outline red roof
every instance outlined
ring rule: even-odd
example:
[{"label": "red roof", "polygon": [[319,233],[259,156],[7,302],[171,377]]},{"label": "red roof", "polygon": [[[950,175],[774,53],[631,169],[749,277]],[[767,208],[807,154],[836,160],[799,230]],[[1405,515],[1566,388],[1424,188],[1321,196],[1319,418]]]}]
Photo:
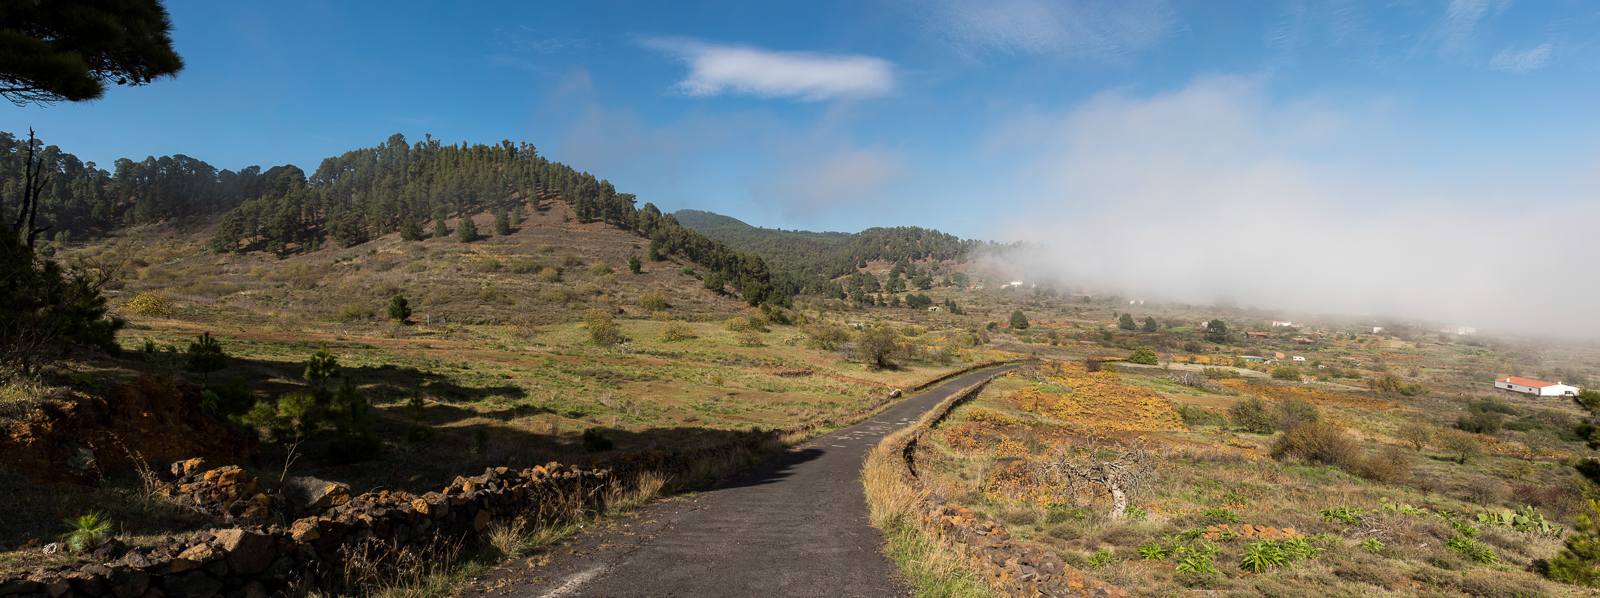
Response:
[{"label": "red roof", "polygon": [[1546,382],[1542,381],[1518,377],[1507,377],[1496,381],[1534,388],[1543,388],[1557,385],[1557,383]]}]

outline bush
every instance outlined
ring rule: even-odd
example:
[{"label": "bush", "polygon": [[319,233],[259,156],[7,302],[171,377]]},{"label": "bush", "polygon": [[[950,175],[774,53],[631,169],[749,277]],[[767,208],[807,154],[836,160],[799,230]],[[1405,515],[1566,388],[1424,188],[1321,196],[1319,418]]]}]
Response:
[{"label": "bush", "polygon": [[480,261],[474,264],[474,271],[481,273],[491,273],[500,271],[503,267],[503,265],[500,261],[491,259],[489,260]]},{"label": "bush", "polygon": [[840,326],[829,324],[816,324],[805,330],[809,338],[806,343],[808,347],[819,350],[830,351],[836,350],[844,343],[850,341],[850,334],[847,330]]},{"label": "bush", "polygon": [[524,274],[535,273],[542,269],[543,265],[540,261],[531,259],[518,259],[510,262],[510,271],[516,274]]},{"label": "bush", "polygon": [[551,267],[545,267],[539,271],[536,277],[537,282],[552,283],[556,283],[561,281],[561,272],[555,268]]},{"label": "bush", "polygon": [[1369,387],[1376,392],[1388,394],[1398,394],[1404,396],[1420,396],[1427,393],[1427,389],[1422,383],[1406,383],[1399,375],[1392,373],[1387,373],[1382,376],[1368,380]]},{"label": "bush", "polygon": [[682,321],[669,322],[661,331],[661,340],[664,342],[674,342],[696,338],[692,328]]},{"label": "bush", "polygon": [[640,296],[638,304],[641,308],[652,312],[666,310],[671,307],[665,299],[659,293],[646,293]]},{"label": "bush", "polygon": [[342,321],[349,321],[372,318],[375,314],[374,310],[370,307],[362,304],[356,304],[352,303],[341,306],[336,313],[336,317]]},{"label": "bush", "polygon": [[740,346],[749,347],[760,347],[765,345],[758,333],[752,330],[747,330],[738,334],[738,342]]},{"label": "bush", "polygon": [[1320,413],[1316,404],[1306,399],[1295,397],[1291,397],[1281,402],[1278,407],[1280,414],[1278,425],[1279,429],[1288,430],[1304,425],[1320,421]]},{"label": "bush", "polygon": [[403,324],[408,322],[413,312],[409,305],[407,298],[402,295],[397,294],[391,300],[388,310],[389,319],[399,322]]},{"label": "bush", "polygon": [[590,275],[597,277],[612,273],[612,269],[609,265],[602,261],[595,261],[589,268]]},{"label": "bush", "polygon": [[587,452],[598,452],[610,450],[614,448],[614,442],[602,433],[599,429],[593,428],[584,429],[581,440],[583,449]]},{"label": "bush", "polygon": [[1130,363],[1149,365],[1156,365],[1158,361],[1156,353],[1148,347],[1141,346],[1130,355],[1126,360]]},{"label": "bush", "polygon": [[1427,444],[1432,443],[1435,433],[1435,427],[1421,422],[1411,421],[1400,426],[1395,433],[1395,437],[1406,442],[1413,444],[1416,450],[1420,450]]},{"label": "bush", "polygon": [[1503,423],[1503,417],[1500,413],[1489,411],[1478,411],[1459,415],[1456,425],[1460,430],[1477,434],[1493,434],[1499,431]]},{"label": "bush", "polygon": [[597,346],[609,348],[626,341],[610,313],[597,309],[591,309],[585,314],[584,322],[591,341]]},{"label": "bush", "polygon": [[162,293],[156,292],[143,292],[124,305],[124,309],[136,315],[147,316],[169,317],[173,314],[174,302],[172,298]]},{"label": "bush", "polygon": [[1459,431],[1444,431],[1436,441],[1439,448],[1448,455],[1459,463],[1464,464],[1473,458],[1481,456],[1484,451],[1482,445],[1473,434]]},{"label": "bush", "polygon": [[1299,381],[1301,378],[1301,373],[1298,367],[1292,366],[1280,366],[1272,370],[1271,377],[1276,380]]},{"label": "bush", "polygon": [[1279,418],[1277,413],[1266,402],[1259,398],[1251,397],[1235,405],[1228,411],[1234,425],[1247,431],[1259,434],[1273,434],[1276,430],[1276,423]]},{"label": "bush", "polygon": [[1352,460],[1343,467],[1352,474],[1362,478],[1385,484],[1399,484],[1409,479],[1412,471],[1412,463],[1410,457],[1394,447],[1390,447],[1382,453],[1362,455]]},{"label": "bush", "polygon": [[1274,459],[1280,460],[1293,457],[1311,463],[1341,466],[1351,462],[1359,453],[1359,449],[1340,427],[1329,422],[1319,421],[1288,430],[1274,441],[1269,452]]}]

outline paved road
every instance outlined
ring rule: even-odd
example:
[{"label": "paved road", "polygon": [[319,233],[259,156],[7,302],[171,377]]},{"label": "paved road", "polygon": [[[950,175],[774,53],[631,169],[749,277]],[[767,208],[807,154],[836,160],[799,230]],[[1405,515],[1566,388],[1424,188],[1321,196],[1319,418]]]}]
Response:
[{"label": "paved road", "polygon": [[1003,367],[967,374],[911,398],[862,423],[821,436],[691,496],[674,497],[645,506],[636,516],[612,521],[532,557],[500,565],[455,592],[457,597],[515,596],[529,598],[584,597],[714,597],[761,596],[896,597],[911,595],[891,560],[881,554],[882,534],[870,525],[859,473],[866,454],[885,435],[918,420],[922,414],[951,394],[1010,367]]}]

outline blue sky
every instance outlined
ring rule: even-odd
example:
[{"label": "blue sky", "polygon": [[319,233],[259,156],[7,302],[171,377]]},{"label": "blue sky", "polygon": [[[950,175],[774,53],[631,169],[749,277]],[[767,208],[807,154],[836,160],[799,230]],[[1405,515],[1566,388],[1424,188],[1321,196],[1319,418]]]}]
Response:
[{"label": "blue sky", "polygon": [[[848,2],[550,3],[290,2],[258,6],[225,2],[167,2],[188,68],[175,79],[112,92],[94,104],[5,109],[5,130],[36,128],[44,139],[106,167],[116,158],[183,153],[225,168],[293,163],[311,171],[321,158],[377,143],[394,133],[459,142],[528,141],[554,159],[605,178],[665,209],[708,209],[766,227],[856,231],[871,226],[920,225],[968,237],[1049,242],[1040,260],[1065,276],[1132,293],[1196,300],[1218,297],[1294,310],[1383,310],[1549,331],[1582,317],[1585,331],[1600,333],[1600,320],[1579,300],[1500,288],[1506,271],[1527,279],[1586,279],[1597,254],[1578,239],[1600,218],[1600,6],[1579,0],[1482,0],[1265,2],[860,0]],[[1217,267],[1286,260],[1297,269],[1293,281],[1217,280]]]}]

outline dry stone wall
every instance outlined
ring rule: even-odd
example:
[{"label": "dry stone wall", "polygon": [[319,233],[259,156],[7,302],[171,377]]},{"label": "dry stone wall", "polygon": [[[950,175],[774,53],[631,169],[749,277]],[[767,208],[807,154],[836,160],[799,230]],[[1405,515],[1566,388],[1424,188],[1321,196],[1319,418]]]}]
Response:
[{"label": "dry stone wall", "polygon": [[996,590],[1010,596],[1028,597],[1120,598],[1130,596],[1124,589],[1094,579],[1064,562],[1053,553],[1013,538],[1002,525],[978,520],[971,510],[948,502],[941,496],[928,489],[917,473],[917,454],[930,432],[957,407],[975,398],[989,382],[985,381],[953,395],[922,420],[909,434],[891,439],[898,444],[891,447],[900,457],[902,481],[920,497],[913,509],[921,521],[921,528],[934,535],[967,559],[970,568]]},{"label": "dry stone wall", "polygon": [[[425,555],[440,555],[497,521],[540,516],[558,509],[601,511],[613,492],[630,486],[646,473],[671,477],[692,471],[698,462],[727,460],[755,452],[786,436],[855,421],[876,412],[898,396],[886,393],[871,406],[841,418],[749,435],[722,445],[679,451],[649,451],[620,455],[598,466],[576,466],[553,463],[525,469],[491,468],[474,477],[458,477],[443,490],[420,495],[388,490],[351,496],[347,486],[313,478],[297,478],[273,489],[232,464],[208,470],[201,458],[173,463],[163,494],[173,501],[207,512],[240,527],[203,533],[148,549],[126,547],[116,540],[94,552],[94,564],[51,568],[0,576],[0,598],[257,598],[302,594],[311,590],[350,592],[362,581],[383,577],[382,565]],[[979,364],[914,387],[920,389],[947,378],[1000,363]]]}]

